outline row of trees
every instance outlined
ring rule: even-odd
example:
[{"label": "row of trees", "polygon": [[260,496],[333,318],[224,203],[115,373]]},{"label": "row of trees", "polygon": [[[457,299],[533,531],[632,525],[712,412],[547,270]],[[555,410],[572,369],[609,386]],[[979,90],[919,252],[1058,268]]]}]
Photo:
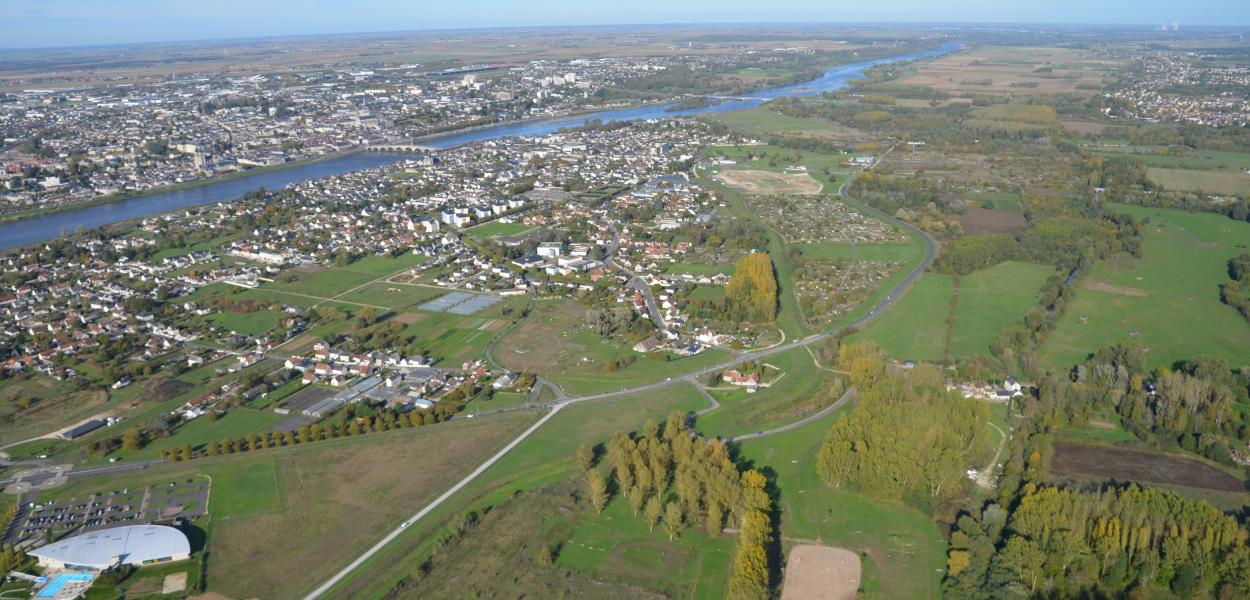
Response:
[{"label": "row of trees", "polygon": [[354,418],[302,426],[297,431],[252,433],[236,438],[224,438],[219,442],[210,440],[200,451],[187,444],[179,449],[161,449],[161,458],[171,461],[184,461],[202,457],[224,455],[265,449],[369,434],[392,430],[435,424],[449,419],[459,410],[459,406],[440,404],[428,410],[415,410],[404,413],[387,411],[370,419],[365,417]]},{"label": "row of trees", "polygon": [[618,431],[607,445],[605,455],[600,459],[593,448],[585,443],[577,449],[576,458],[585,476],[587,497],[596,510],[602,511],[614,494],[625,498],[635,516],[641,516],[652,530],[661,524],[671,540],[690,523],[701,522],[709,535],[718,536],[728,522],[741,530],[728,595],[741,600],[769,598],[771,585],[770,546],[773,542],[772,508],[765,477],[755,470],[740,470],[729,454],[728,448],[718,440],[701,441],[694,437],[680,412],[673,411],[662,427],[653,420],[647,421],[638,437]]},{"label": "row of trees", "polygon": [[818,468],[823,480],[835,487],[851,487],[877,497],[907,500],[924,507],[955,492],[974,454],[986,448],[988,409],[985,404],[946,390],[944,376],[933,365],[922,365],[900,374],[886,374],[884,357],[869,341],[841,346],[839,363],[851,372],[851,380],[858,390],[858,401],[855,408],[833,426],[818,455]]},{"label": "row of trees", "polygon": [[740,320],[766,322],[775,320],[777,312],[778,287],[773,265],[767,253],[755,252],[740,257],[736,264],[734,274],[726,287],[726,300],[731,311]]}]

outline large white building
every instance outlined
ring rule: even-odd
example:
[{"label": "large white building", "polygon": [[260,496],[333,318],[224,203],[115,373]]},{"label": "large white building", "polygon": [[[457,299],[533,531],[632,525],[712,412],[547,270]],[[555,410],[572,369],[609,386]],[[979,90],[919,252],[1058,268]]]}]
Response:
[{"label": "large white building", "polygon": [[101,571],[119,565],[132,565],[137,566],[189,559],[190,547],[187,537],[179,530],[171,527],[154,525],[134,525],[93,531],[52,543],[31,551],[27,554],[37,557],[40,565],[47,568]]}]

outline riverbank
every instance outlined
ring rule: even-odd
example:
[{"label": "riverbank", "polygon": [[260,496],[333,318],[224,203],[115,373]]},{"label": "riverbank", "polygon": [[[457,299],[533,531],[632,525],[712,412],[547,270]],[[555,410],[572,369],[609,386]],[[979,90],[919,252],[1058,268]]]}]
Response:
[{"label": "riverbank", "polygon": [[16,222],[32,218],[141,198],[149,196],[193,189],[236,179],[308,165],[341,157],[362,150],[358,147],[347,150],[342,150],[322,155],[279,164],[252,168],[149,189],[142,191],[108,195],[83,202],[50,207],[26,209],[0,215],[0,224]]}]

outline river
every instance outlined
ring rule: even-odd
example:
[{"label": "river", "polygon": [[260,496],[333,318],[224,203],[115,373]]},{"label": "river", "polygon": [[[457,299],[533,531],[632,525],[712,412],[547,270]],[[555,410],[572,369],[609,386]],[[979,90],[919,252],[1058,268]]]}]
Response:
[{"label": "river", "polygon": [[[291,184],[390,164],[404,159],[407,155],[361,151],[327,159],[172,191],[158,192],[113,202],[57,212],[0,225],[0,251],[56,238],[79,227],[90,228],[138,218],[191,206],[233,200],[260,188],[275,190]],[[757,91],[696,108],[670,110],[676,103],[661,104],[588,113],[570,117],[499,124],[425,139],[421,144],[436,148],[449,148],[480,141],[509,137],[547,134],[596,119],[604,121],[629,121],[703,114],[753,108],[775,98],[807,96],[846,88],[851,80],[863,76],[863,70],[878,65],[939,56],[957,50],[958,44],[948,43],[940,48],[842,65],[831,69],[817,79],[798,84]]]}]

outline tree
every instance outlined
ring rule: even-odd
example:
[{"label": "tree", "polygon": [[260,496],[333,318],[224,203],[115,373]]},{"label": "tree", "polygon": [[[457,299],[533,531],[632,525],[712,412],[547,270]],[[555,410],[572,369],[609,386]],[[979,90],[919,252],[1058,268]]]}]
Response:
[{"label": "tree", "polygon": [[726,287],[726,300],[731,311],[737,320],[764,322],[775,320],[777,307],[777,283],[771,260],[766,253],[755,252],[743,256],[737,261],[734,274]]},{"label": "tree", "polygon": [[706,520],[706,525],[707,533],[712,536],[719,536],[723,529],[723,512],[718,503],[713,502],[708,505]]},{"label": "tree", "polygon": [[192,447],[189,445],[184,445],[181,449],[180,453],[180,457],[182,461],[187,461],[191,460],[193,451]]},{"label": "tree", "polygon": [[625,495],[628,503],[632,511],[634,516],[638,516],[646,498],[646,493],[640,482],[628,490]]},{"label": "tree", "polygon": [[589,471],[594,465],[595,453],[593,447],[589,444],[584,442],[576,449],[576,457],[580,470],[585,473]]},{"label": "tree", "polygon": [[670,501],[665,505],[663,518],[665,530],[670,540],[674,539],[680,532],[684,525],[684,515],[681,507],[679,503],[675,501]]},{"label": "tree", "polygon": [[664,510],[662,501],[658,494],[650,497],[645,504],[644,513],[644,519],[648,526],[648,531],[654,531],[654,528],[659,521]]},{"label": "tree", "polygon": [[733,570],[727,592],[727,597],[732,600],[765,600],[769,597],[768,586],[769,580],[767,554],[763,546],[756,544],[740,544],[734,561]]},{"label": "tree", "polygon": [[603,474],[597,470],[592,470],[586,473],[587,483],[587,492],[588,498],[597,512],[601,512],[605,508],[609,498],[607,481]]},{"label": "tree", "polygon": [[143,442],[143,438],[142,431],[137,428],[129,428],[122,436],[122,449],[126,451],[135,451],[141,449]]}]

